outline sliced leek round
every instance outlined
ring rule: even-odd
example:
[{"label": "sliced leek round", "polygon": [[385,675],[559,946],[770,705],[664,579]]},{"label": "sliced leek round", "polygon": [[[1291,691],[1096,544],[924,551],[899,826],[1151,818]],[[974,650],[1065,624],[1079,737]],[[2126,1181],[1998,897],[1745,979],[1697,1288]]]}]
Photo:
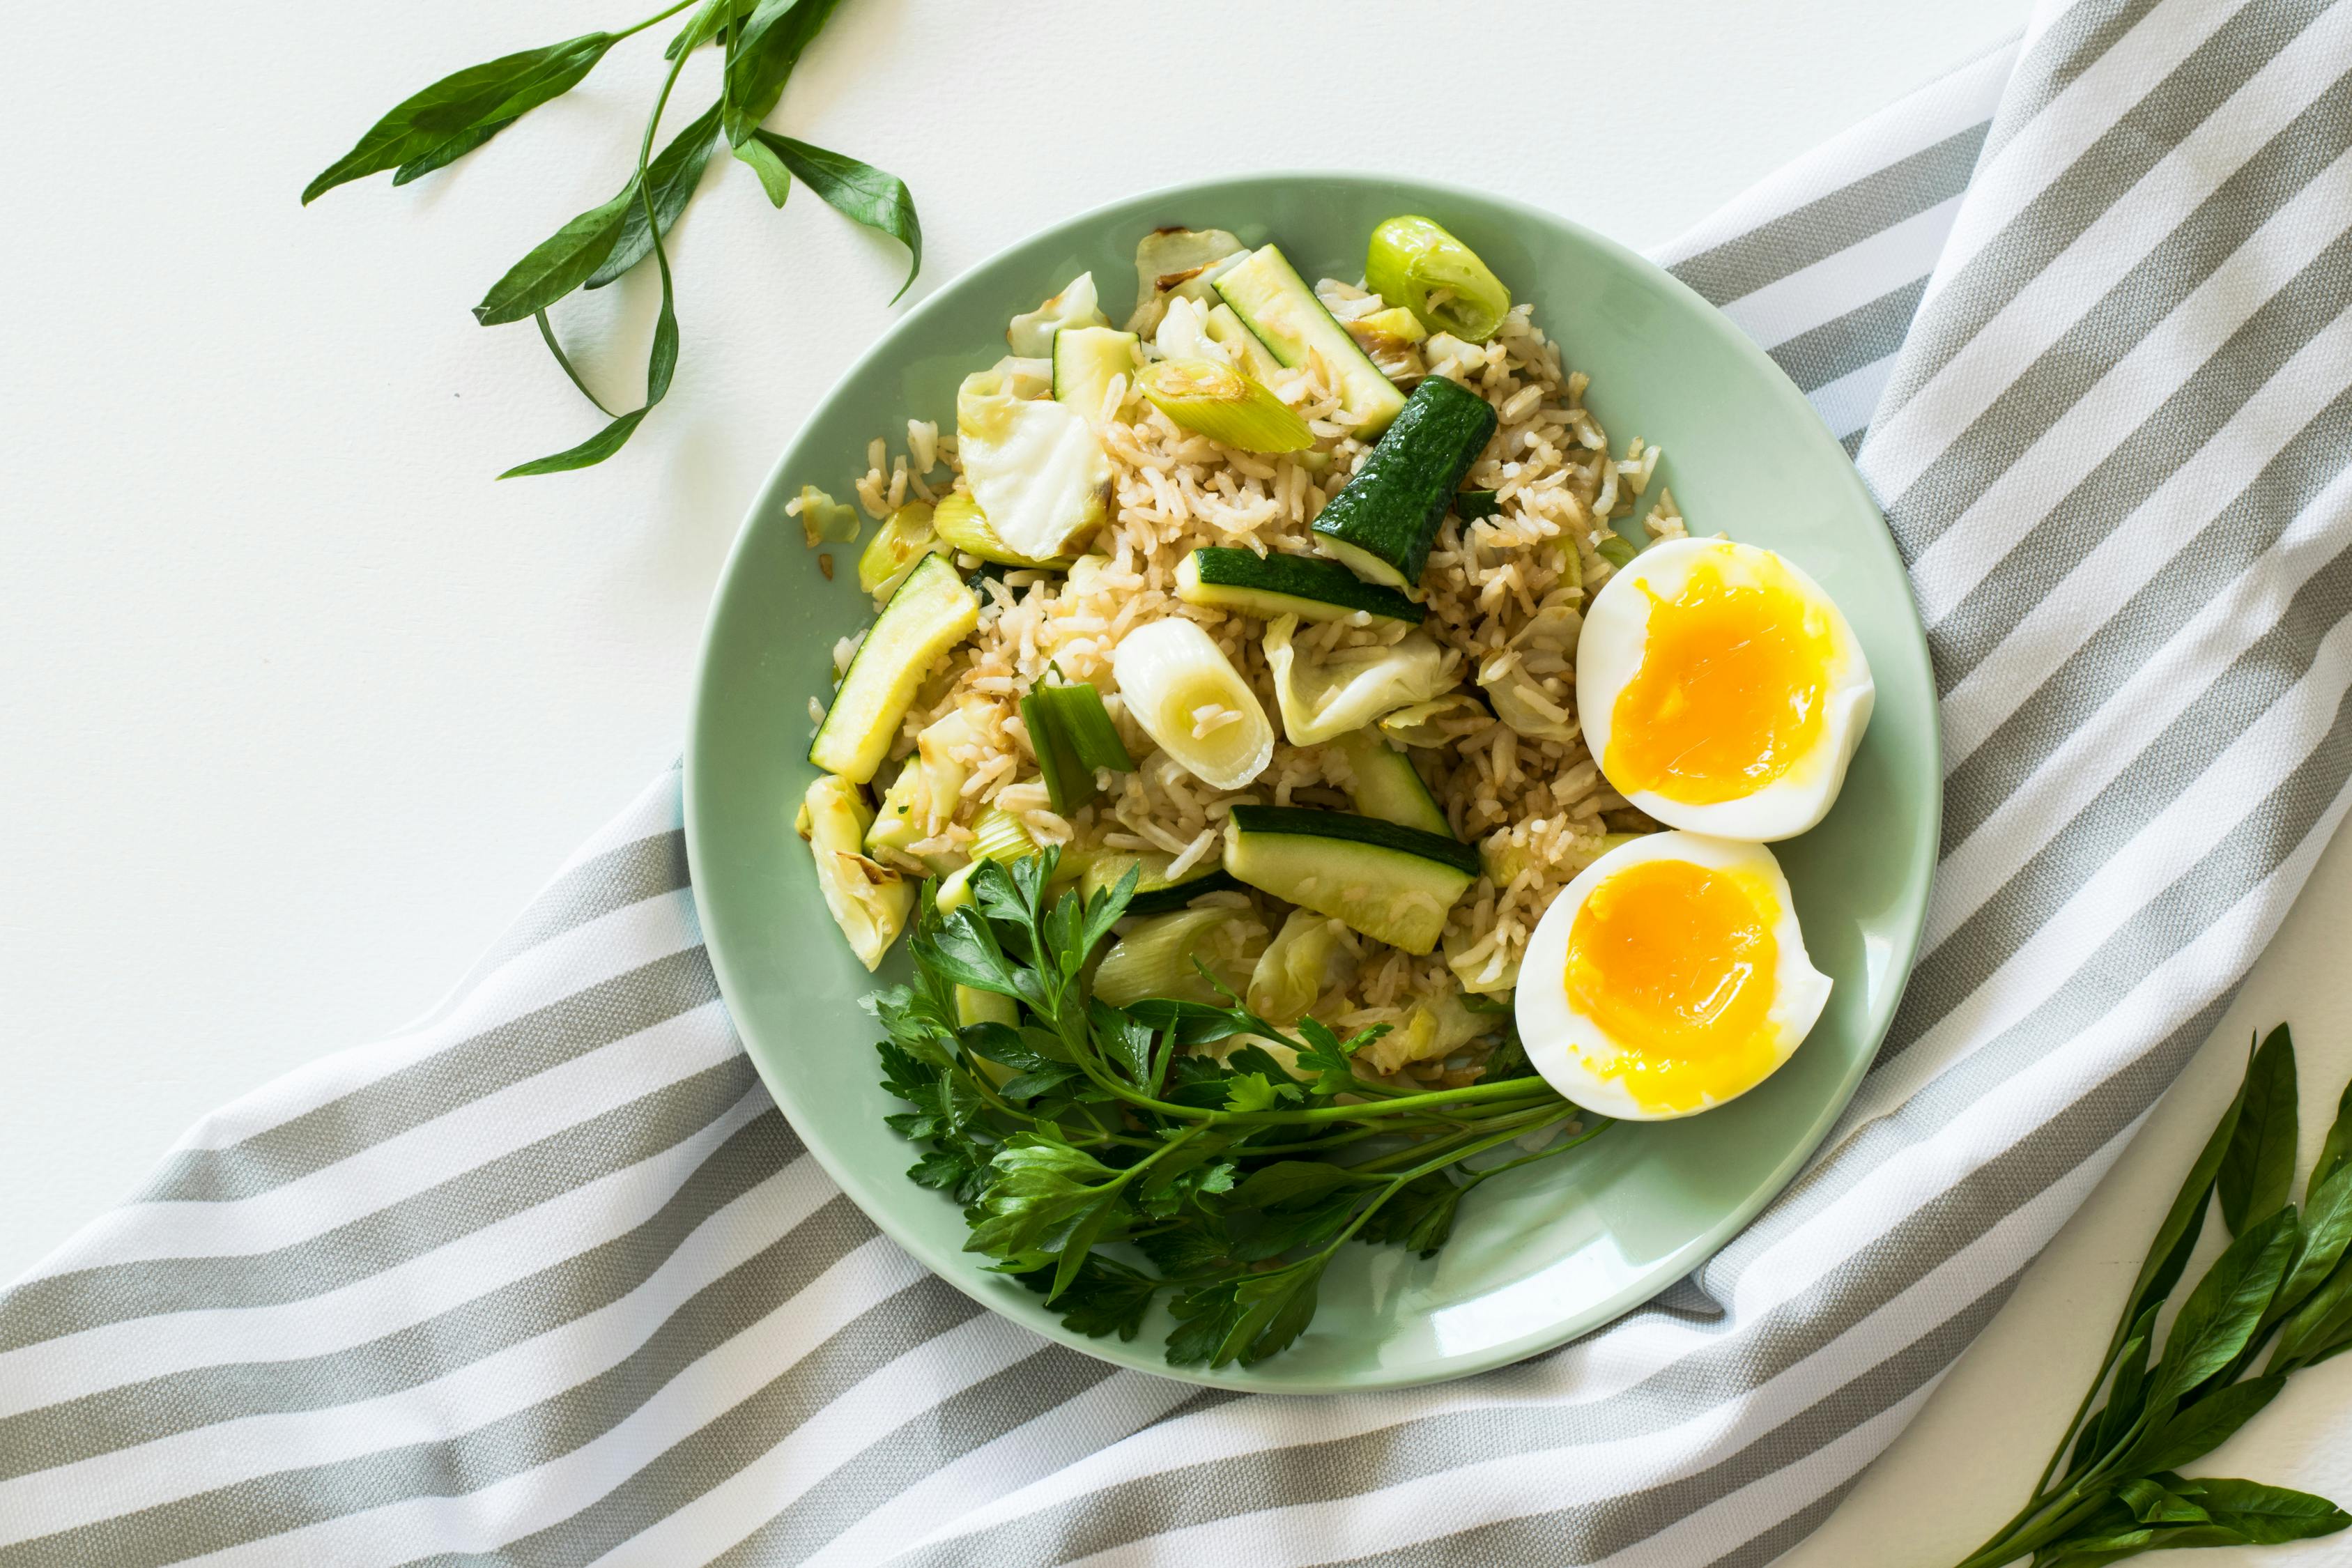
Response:
[{"label": "sliced leek round", "polygon": [[1114,652],[1113,666],[1126,710],[1174,761],[1214,789],[1237,789],[1255,779],[1271,761],[1275,731],[1255,692],[1207,633],[1194,622],[1171,616],[1139,626],[1125,635]]}]

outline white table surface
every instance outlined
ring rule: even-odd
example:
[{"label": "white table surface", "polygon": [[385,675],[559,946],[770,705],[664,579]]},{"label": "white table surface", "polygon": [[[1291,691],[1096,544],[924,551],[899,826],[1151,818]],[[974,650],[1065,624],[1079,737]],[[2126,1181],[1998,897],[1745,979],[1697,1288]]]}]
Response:
[{"label": "white table surface", "polygon": [[[636,17],[625,0],[190,5],[127,0],[102,14],[50,6],[15,17],[0,82],[0,188],[13,197],[0,363],[0,1279],[16,1273],[134,1184],[151,1160],[204,1110],[319,1053],[388,1031],[429,1005],[575,843],[676,753],[705,602],[744,505],[789,430],[888,321],[901,256],[802,194],[775,213],[742,170],[715,166],[676,240],[684,353],[673,395],[620,459],[581,475],[491,484],[501,467],[572,444],[594,426],[526,325],[481,330],[466,310],[514,258],[620,184],[657,68],[653,48],[624,47],[580,89],[453,171],[394,192],[380,179],[298,206],[299,189],[394,100],[456,66]],[[1111,0],[848,0],[793,83],[775,124],[903,174],[917,193],[929,247],[918,296],[1042,224],[1143,185],[1264,166],[1375,167],[1465,180],[1547,205],[1640,246],[1662,241],[1778,165],[2015,30],[2028,0],[1751,0],[1123,5]],[[2288,1016],[2303,1028],[2307,1100],[2352,1075],[2352,848],[2337,844],[2213,1047],[1896,1447],[1792,1563],[1932,1568],[2005,1514],[2072,1399],[2175,1176],[2226,1094],[2248,1027]],[[2303,1377],[2215,1466],[2352,1497],[2352,1356]],[[558,313],[592,380],[634,404],[655,295],[641,276]],[[2263,1563],[2352,1561],[2352,1546],[2327,1542],[2262,1554]]]}]

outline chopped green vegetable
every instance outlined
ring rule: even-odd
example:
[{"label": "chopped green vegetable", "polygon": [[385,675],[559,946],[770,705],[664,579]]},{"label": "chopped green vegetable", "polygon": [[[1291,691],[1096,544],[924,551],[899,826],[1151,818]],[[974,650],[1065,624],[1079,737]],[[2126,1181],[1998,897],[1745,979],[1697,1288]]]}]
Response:
[{"label": "chopped green vegetable", "polygon": [[861,590],[875,597],[887,596],[912,569],[917,562],[940,545],[932,526],[933,508],[928,503],[914,500],[894,511],[861,553],[857,568]]},{"label": "chopped green vegetable", "polygon": [[1097,792],[1092,769],[1082,763],[1054,710],[1048,707],[1043,686],[1022,697],[1019,707],[1054,812],[1066,816],[1093,798]]},{"label": "chopped green vegetable", "polygon": [[1637,547],[1630,541],[1612,531],[1604,530],[1595,546],[1596,553],[1613,566],[1621,569],[1631,564],[1638,552]]},{"label": "chopped green vegetable", "polygon": [[1314,438],[1305,421],[1261,383],[1223,364],[1201,359],[1160,360],[1137,374],[1137,385],[1150,402],[1182,427],[1245,451],[1272,454],[1297,451],[1312,446]]},{"label": "chopped green vegetable", "polygon": [[860,520],[855,509],[835,501],[829,494],[813,486],[804,485],[796,499],[797,513],[807,546],[814,549],[822,542],[845,542],[854,541],[860,530]]},{"label": "chopped green vegetable", "polygon": [[915,900],[915,889],[898,873],[870,859],[863,851],[865,836],[874,818],[858,788],[846,780],[822,774],[808,787],[802,810],[823,900],[857,957],[868,971],[874,970],[904,925]]},{"label": "chopped green vegetable", "polygon": [[975,821],[973,850],[976,858],[985,861],[1010,861],[1034,852],[1037,846],[1034,838],[1016,817],[991,804]]},{"label": "chopped green vegetable", "polygon": [[1465,521],[1475,521],[1498,514],[1501,510],[1497,491],[1491,489],[1465,489],[1456,492],[1454,500],[1454,514]]},{"label": "chopped green vegetable", "polygon": [[[1285,1349],[1309,1327],[1321,1273],[1349,1239],[1404,1246],[1425,1256],[1443,1246],[1462,1197],[1505,1169],[1571,1150],[1610,1125],[1585,1115],[1583,1130],[1522,1158],[1470,1170],[1463,1163],[1512,1141],[1562,1126],[1582,1114],[1536,1076],[1515,1076],[1423,1094],[1365,1079],[1355,1063],[1379,1028],[1343,1039],[1309,1016],[1286,1026],[1223,997],[1206,1004],[1145,995],[1115,1006],[1087,963],[1127,910],[1133,875],[1106,891],[1051,893],[1058,858],[1051,849],[1009,865],[980,864],[970,880],[970,900],[950,912],[925,911],[910,942],[914,978],[877,995],[883,1086],[909,1106],[888,1123],[923,1150],[908,1176],[963,1208],[971,1233],[966,1248],[1020,1276],[1080,1334],[1134,1336],[1164,1291],[1173,1296],[1166,1355],[1172,1365],[1255,1363]],[[1013,1019],[978,1015],[959,986],[1013,1002]],[[1238,911],[1210,910],[1176,917],[1193,936]],[[1146,1268],[1101,1249],[1131,1241]]]},{"label": "chopped green vegetable", "polygon": [[1081,766],[1087,770],[1105,769],[1114,772],[1132,772],[1135,766],[1097,689],[1088,682],[1068,682],[1039,686],[1034,693]]},{"label": "chopped green vegetable", "polygon": [[1486,342],[1499,327],[1512,304],[1510,291],[1469,247],[1427,217],[1409,216],[1389,219],[1372,231],[1363,274],[1367,287],[1391,303],[1407,308],[1424,327],[1475,343]]},{"label": "chopped green vegetable", "polygon": [[1094,993],[1100,1000],[1119,1007],[1145,998],[1163,998],[1213,1005],[1244,987],[1269,940],[1263,920],[1250,910],[1212,907],[1169,913],[1138,921],[1105,955],[1094,976]]}]

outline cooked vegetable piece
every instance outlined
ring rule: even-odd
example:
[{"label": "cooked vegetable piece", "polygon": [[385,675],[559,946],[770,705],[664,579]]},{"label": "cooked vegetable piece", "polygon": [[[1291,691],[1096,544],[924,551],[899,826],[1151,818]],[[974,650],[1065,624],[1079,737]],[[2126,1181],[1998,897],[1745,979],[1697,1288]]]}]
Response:
[{"label": "cooked vegetable piece", "polygon": [[1639,547],[1614,530],[1603,528],[1595,545],[1596,553],[1613,567],[1622,568],[1631,564],[1639,551]]},{"label": "cooked vegetable piece", "polygon": [[994,370],[964,377],[956,400],[959,451],[968,489],[992,532],[1007,550],[1026,562],[1045,562],[1073,553],[1105,518],[1114,472],[1090,422],[1072,407],[1049,400],[1016,395],[1014,376]]},{"label": "cooked vegetable piece", "polygon": [[932,529],[939,539],[953,550],[1003,565],[1047,570],[1067,570],[1078,557],[1067,554],[1038,558],[1026,557],[1011,549],[996,533],[972,495],[960,489],[941,498],[933,510]]},{"label": "cooked vegetable piece", "polygon": [[1017,1025],[1019,1018],[1019,1005],[1013,999],[996,993],[957,984],[953,993],[959,1025],[966,1026],[981,1022],[993,1022],[1011,1026]]},{"label": "cooked vegetable piece", "polygon": [[1306,909],[1293,909],[1256,963],[1245,994],[1247,1005],[1255,1015],[1278,1024],[1291,1024],[1307,1013],[1322,994],[1344,976],[1351,955],[1341,937],[1345,923]]},{"label": "cooked vegetable piece", "polygon": [[1443,837],[1453,837],[1453,827],[1407,755],[1391,745],[1376,728],[1368,727],[1345,733],[1331,742],[1346,760],[1350,774],[1349,796],[1358,813]]},{"label": "cooked vegetable piece", "polygon": [[1112,381],[1122,374],[1132,379],[1140,363],[1137,335],[1103,326],[1066,329],[1055,335],[1052,354],[1052,395],[1055,401],[1075,410],[1090,421],[1100,420]]},{"label": "cooked vegetable piece", "polygon": [[1155,333],[1171,300],[1178,298],[1198,300],[1212,297],[1209,290],[1216,273],[1245,258],[1247,250],[1234,236],[1221,229],[1193,230],[1178,227],[1159,229],[1144,236],[1137,247],[1138,291],[1136,307],[1126,324],[1127,329],[1147,337]]},{"label": "cooked vegetable piece", "polygon": [[1052,354],[1055,337],[1060,331],[1076,328],[1109,326],[1109,321],[1099,309],[1096,286],[1090,271],[1078,276],[1034,310],[1013,318],[1005,336],[1014,355],[1029,358],[1044,358]]},{"label": "cooked vegetable piece", "polygon": [[979,860],[1003,862],[1015,859],[1031,853],[1037,847],[1035,840],[1018,818],[992,804],[982,811],[974,825],[973,855]]},{"label": "cooked vegetable piece", "polygon": [[1494,1015],[1471,1008],[1460,992],[1444,991],[1412,1005],[1402,1025],[1364,1049],[1360,1058],[1375,1071],[1391,1074],[1412,1063],[1442,1059],[1481,1037],[1500,1033],[1505,1026]]},{"label": "cooked vegetable piece", "polygon": [[910,846],[928,835],[929,786],[919,757],[909,756],[883,796],[863,839],[863,848],[872,856],[889,851],[908,855]]},{"label": "cooked vegetable piece", "polygon": [[1404,405],[1405,397],[1378,369],[1348,331],[1339,324],[1276,247],[1267,244],[1215,279],[1214,288],[1241,321],[1285,366],[1294,368],[1318,360],[1348,413],[1357,418],[1357,434],[1369,438],[1384,431]]},{"label": "cooked vegetable piece", "polygon": [[1054,811],[1066,816],[1095,797],[1097,792],[1093,770],[1082,764],[1054,711],[1048,708],[1041,687],[1021,698],[1019,707]]},{"label": "cooked vegetable piece", "polygon": [[863,853],[864,836],[874,818],[856,784],[827,773],[812,782],[804,796],[804,821],[821,894],[856,956],[870,971],[874,970],[904,925],[912,908],[915,889],[900,874],[873,861]]},{"label": "cooked vegetable piece", "polygon": [[1250,910],[1211,908],[1179,911],[1141,921],[1106,952],[1093,978],[1093,995],[1118,1007],[1150,996],[1219,1005],[1226,1000],[1201,966],[1234,994],[1242,992],[1268,941],[1264,922]]},{"label": "cooked vegetable piece", "polygon": [[1089,682],[1063,682],[1037,687],[1034,692],[1083,768],[1133,772],[1134,763],[1122,742],[1097,689]]},{"label": "cooked vegetable piece", "polygon": [[1227,358],[1243,373],[1263,382],[1285,366],[1242,321],[1231,306],[1218,300],[1205,313],[1202,331],[1209,341],[1224,351]]},{"label": "cooked vegetable piece", "polygon": [[1297,808],[1236,805],[1231,809],[1225,839],[1225,868],[1237,879],[1281,899],[1341,921],[1352,929],[1417,955],[1432,952],[1443,931],[1448,910],[1476,879],[1479,868],[1477,850],[1449,839],[1361,816]]},{"label": "cooked vegetable piece", "polygon": [[1426,610],[1394,589],[1366,583],[1342,564],[1324,557],[1277,552],[1262,557],[1246,549],[1210,546],[1196,549],[1178,566],[1176,594],[1187,603],[1237,611],[1268,619],[1288,615],[1317,623],[1360,615],[1416,625],[1424,621]]},{"label": "cooked vegetable piece", "polygon": [[1171,616],[1145,624],[1127,633],[1114,651],[1113,666],[1126,710],[1170,758],[1215,789],[1238,789],[1258,775],[1271,760],[1275,733],[1253,689],[1205,631],[1191,621]]},{"label": "cooked vegetable piece", "polygon": [[1352,477],[1311,524],[1318,544],[1370,580],[1410,590],[1419,583],[1432,542],[1454,501],[1461,481],[1496,431],[1496,412],[1483,397],[1445,378],[1433,376],[1423,380]]},{"label": "cooked vegetable piece", "polygon": [[932,526],[932,505],[918,500],[897,509],[862,552],[857,567],[860,588],[871,596],[881,597],[895,590],[919,558],[938,547],[939,542]]},{"label": "cooked vegetable piece", "polygon": [[1305,421],[1259,382],[1221,363],[1203,359],[1169,359],[1157,362],[1139,373],[1137,384],[1147,399],[1179,426],[1244,450],[1258,453],[1291,452],[1312,447],[1314,438]]},{"label": "cooked vegetable piece", "polygon": [[1080,892],[1087,897],[1115,888],[1131,867],[1139,870],[1136,890],[1128,907],[1130,915],[1140,916],[1169,912],[1186,907],[1192,900],[1205,893],[1236,889],[1240,885],[1213,860],[1193,866],[1181,879],[1171,881],[1167,875],[1173,858],[1155,852],[1137,853],[1105,851],[1092,857],[1079,880]]},{"label": "cooked vegetable piece", "polygon": [[808,759],[818,766],[860,784],[871,780],[887,753],[919,686],[940,658],[978,626],[979,600],[942,556],[924,555],[901,584],[865,637],[812,742]]},{"label": "cooked vegetable piece", "polygon": [[1392,308],[1358,316],[1344,322],[1350,335],[1385,376],[1399,384],[1417,381],[1427,374],[1427,365],[1419,347],[1427,335],[1416,319],[1403,308]]},{"label": "cooked vegetable piece", "polygon": [[1501,509],[1497,491],[1491,489],[1465,489],[1456,492],[1453,504],[1454,514],[1465,521],[1475,521],[1498,514]]},{"label": "cooked vegetable piece", "polygon": [[1296,616],[1284,616],[1267,626],[1263,647],[1274,676],[1285,734],[1294,745],[1316,744],[1372,722],[1397,709],[1431,699],[1456,685],[1458,654],[1437,644],[1426,632],[1416,629],[1391,645],[1339,648],[1310,658],[1295,647]]},{"label": "cooked vegetable piece", "polygon": [[1431,332],[1442,331],[1473,343],[1484,343],[1499,328],[1511,305],[1511,293],[1473,251],[1439,225],[1425,217],[1408,216],[1387,219],[1370,236],[1364,274],[1366,286],[1393,304],[1403,305]]},{"label": "cooked vegetable piece", "polygon": [[829,494],[813,486],[804,485],[796,499],[797,515],[803,527],[805,543],[812,549],[824,542],[845,542],[854,541],[860,528],[860,519],[855,509],[835,500]]},{"label": "cooked vegetable piece", "polygon": [[1389,739],[1410,747],[1435,747],[1446,744],[1450,737],[1442,724],[1465,718],[1487,718],[1486,710],[1468,695],[1456,693],[1401,708],[1378,719],[1376,727]]}]

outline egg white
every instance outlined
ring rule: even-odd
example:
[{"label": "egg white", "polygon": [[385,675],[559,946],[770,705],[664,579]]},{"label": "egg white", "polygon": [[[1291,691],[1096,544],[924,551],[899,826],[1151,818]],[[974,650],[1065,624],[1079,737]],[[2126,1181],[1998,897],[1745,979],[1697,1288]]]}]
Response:
[{"label": "egg white", "polygon": [[[1761,845],[1674,830],[1639,837],[1603,855],[1570,883],[1548,908],[1529,939],[1516,991],[1514,1014],[1529,1062],[1552,1087],[1578,1104],[1612,1118],[1638,1121],[1673,1120],[1725,1103],[1752,1089],[1783,1066],[1814,1026],[1825,1005],[1833,983],[1811,965],[1785,878],[1771,852]],[[1751,877],[1766,884],[1779,902],[1773,927],[1778,954],[1766,1024],[1773,1037],[1773,1060],[1764,1072],[1729,1095],[1685,1110],[1643,1105],[1608,1068],[1633,1050],[1571,1004],[1564,980],[1568,942],[1577,914],[1599,887],[1629,867],[1654,860],[1678,860],[1713,870]]]},{"label": "egg white", "polygon": [[1808,599],[1825,610],[1832,628],[1832,650],[1820,742],[1784,773],[1743,796],[1707,805],[1679,802],[1611,776],[1610,783],[1629,803],[1670,826],[1727,838],[1769,843],[1800,835],[1816,826],[1833,805],[1874,708],[1874,686],[1865,657],[1849,623],[1824,590],[1792,563],[1751,545],[1715,539],[1683,539],[1654,543],[1601,587],[1585,616],[1577,653],[1576,684],[1579,713],[1591,753],[1607,777],[1609,746],[1617,700],[1643,666],[1654,594],[1668,602],[1677,597],[1695,567],[1712,554],[1773,558]]}]

